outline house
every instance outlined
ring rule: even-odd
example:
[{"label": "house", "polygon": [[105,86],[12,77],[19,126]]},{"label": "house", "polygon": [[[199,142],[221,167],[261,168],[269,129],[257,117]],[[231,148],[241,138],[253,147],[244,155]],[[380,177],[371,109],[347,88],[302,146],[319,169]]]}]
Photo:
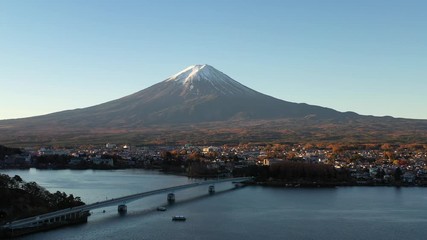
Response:
[{"label": "house", "polygon": [[78,165],[84,160],[82,158],[73,158],[69,161],[69,165],[75,165],[73,166]]},{"label": "house", "polygon": [[106,146],[107,149],[112,149],[117,147],[117,145],[112,143],[107,143]]},{"label": "house", "polygon": [[278,163],[283,162],[283,159],[273,158],[275,159],[271,158],[265,158],[267,159],[263,159],[263,165],[266,166],[270,166],[270,165]]},{"label": "house", "polygon": [[91,159],[93,164],[97,165],[101,165],[114,166],[114,162],[113,159],[109,159],[97,158],[93,158]]},{"label": "house", "polygon": [[220,149],[217,147],[210,146],[208,147],[203,148],[203,150],[202,150],[204,154],[212,152],[216,152]]},{"label": "house", "polygon": [[414,183],[416,178],[416,175],[411,171],[406,171],[402,176],[402,178],[403,182],[408,183]]}]

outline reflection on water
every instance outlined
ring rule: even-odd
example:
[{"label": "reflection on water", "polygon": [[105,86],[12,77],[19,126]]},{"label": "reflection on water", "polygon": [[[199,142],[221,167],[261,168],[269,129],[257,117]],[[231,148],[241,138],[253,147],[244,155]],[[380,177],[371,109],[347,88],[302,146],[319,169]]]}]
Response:
[{"label": "reflection on water", "polygon": [[[222,184],[215,187],[218,192],[210,196],[207,191],[207,186],[176,192],[177,203],[167,206],[166,195],[158,195],[142,199],[128,204],[128,214],[124,216],[117,215],[117,207],[94,210],[87,224],[69,227],[28,236],[23,239],[204,239],[329,239],[424,239],[427,234],[427,188],[355,187],[328,189],[290,189],[255,187],[247,187],[233,190],[231,184]],[[27,181],[35,181],[51,191],[63,191],[79,196],[88,203],[139,192],[188,183],[192,181],[185,177],[161,174],[153,171],[135,170],[96,171],[90,170],[29,170],[1,171],[13,175],[17,174]],[[171,221],[172,215],[185,215],[188,219],[183,224]],[[154,209],[161,205],[166,205],[168,210],[160,213]]]}]

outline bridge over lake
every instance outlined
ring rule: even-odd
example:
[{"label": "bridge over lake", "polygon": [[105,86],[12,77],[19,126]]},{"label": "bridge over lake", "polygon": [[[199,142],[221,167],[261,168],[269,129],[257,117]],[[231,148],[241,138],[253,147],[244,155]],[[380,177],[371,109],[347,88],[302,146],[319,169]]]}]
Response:
[{"label": "bridge over lake", "polygon": [[204,181],[154,190],[111,199],[94,203],[71,208],[64,209],[28,218],[12,221],[0,227],[0,231],[7,236],[17,236],[28,233],[45,230],[66,225],[86,222],[91,210],[117,205],[119,214],[127,211],[127,203],[138,200],[145,197],[167,193],[167,200],[172,203],[175,199],[174,192],[190,188],[206,185],[208,185],[208,192],[211,193],[215,192],[214,184],[218,183],[229,182],[236,184],[252,180],[252,177],[242,177],[240,178],[232,178]]}]

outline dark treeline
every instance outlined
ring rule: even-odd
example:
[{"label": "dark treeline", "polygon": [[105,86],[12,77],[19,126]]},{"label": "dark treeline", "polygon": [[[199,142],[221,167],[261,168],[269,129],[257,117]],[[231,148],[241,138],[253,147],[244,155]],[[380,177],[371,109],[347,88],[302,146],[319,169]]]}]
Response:
[{"label": "dark treeline", "polygon": [[286,180],[296,180],[300,179],[315,180],[329,180],[336,179],[337,175],[334,167],[330,165],[306,163],[289,161],[284,161],[283,163],[279,163],[271,165],[269,169],[270,177],[275,179]]},{"label": "dark treeline", "polygon": [[346,170],[336,169],[330,165],[299,162],[291,161],[282,161],[284,162],[273,164],[270,166],[253,166],[242,169],[234,169],[233,174],[235,176],[255,176],[258,182],[263,182],[270,181],[286,183],[302,183],[311,182],[322,183],[345,182],[350,181],[350,175]]},{"label": "dark treeline", "polygon": [[166,172],[170,172],[181,173],[185,172],[185,169],[188,163],[184,161],[183,156],[182,156],[176,151],[162,151],[160,155],[163,160],[161,166],[161,170]]},{"label": "dark treeline", "polygon": [[34,182],[25,182],[17,174],[13,177],[4,174],[0,174],[0,223],[4,223],[13,220],[41,214],[52,211],[79,206],[84,204],[79,197],[74,197],[72,194],[68,195],[66,193],[57,191],[56,193],[51,193]]},{"label": "dark treeline", "polygon": [[2,145],[0,145],[0,160],[4,159],[6,155],[9,155],[18,154],[22,153],[20,149],[14,148],[12,148],[6,147]]},{"label": "dark treeline", "polygon": [[72,156],[64,155],[43,155],[39,156],[35,156],[33,157],[33,161],[37,163],[36,165],[37,167],[53,165],[58,166],[67,166]]},{"label": "dark treeline", "polygon": [[[95,164],[90,161],[81,161],[79,164],[71,166],[69,163],[73,156],[67,155],[61,155],[55,154],[53,155],[49,155],[33,156],[34,167],[43,169],[44,168],[63,169],[67,168],[80,169],[114,169],[114,167],[103,164]],[[111,158],[114,162],[115,168],[120,168],[120,163],[121,157],[116,155],[102,155],[102,158]]]}]

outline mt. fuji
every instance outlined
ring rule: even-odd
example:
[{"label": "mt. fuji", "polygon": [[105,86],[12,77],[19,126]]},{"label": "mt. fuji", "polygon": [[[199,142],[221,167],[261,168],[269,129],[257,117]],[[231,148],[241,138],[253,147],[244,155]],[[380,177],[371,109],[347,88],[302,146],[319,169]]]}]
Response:
[{"label": "mt. fuji", "polygon": [[[272,127],[276,129],[268,129],[262,132],[279,131],[281,136],[285,132],[294,132],[306,124],[310,124],[302,128],[304,132],[315,125],[324,124],[329,128],[334,129],[335,124],[347,124],[346,133],[354,134],[354,126],[348,125],[357,122],[361,126],[375,122],[374,126],[379,126],[376,121],[382,119],[381,124],[386,120],[396,124],[397,120],[358,115],[351,112],[344,113],[328,108],[300,103],[287,102],[258,92],[245,86],[213,67],[206,65],[193,65],[164,80],[145,89],[122,98],[87,108],[70,110],[29,118],[0,121],[0,140],[5,137],[16,137],[18,131],[20,136],[30,132],[38,137],[42,134],[71,135],[77,139],[74,135],[78,132],[89,138],[94,131],[98,133],[116,133],[144,131],[153,131],[154,128],[173,131],[173,126],[185,127],[207,125],[222,128],[226,128],[238,124],[247,126],[264,121],[263,129]],[[382,131],[388,131],[389,126],[385,126]],[[279,130],[287,123],[286,130]],[[427,128],[423,120],[423,132]],[[329,130],[328,135],[333,134],[334,130]],[[159,133],[153,133],[156,137]]]},{"label": "mt. fuji", "polygon": [[41,120],[46,123],[75,127],[93,127],[97,126],[108,127],[140,127],[148,125],[168,124],[193,123],[235,120],[266,119],[315,117],[320,118],[331,118],[342,117],[343,114],[331,109],[303,104],[291,103],[262,94],[243,85],[211,66],[207,65],[195,65],[187,68],[159,83],[128,96],[92,107],[61,112],[32,118],[36,120]]},{"label": "mt. fuji", "polygon": [[[148,125],[169,124],[194,123],[235,120],[266,119],[315,117],[320,118],[331,118],[342,117],[343,113],[330,109],[304,104],[291,103],[262,94],[243,85],[211,66],[207,65],[195,65],[189,67],[165,80],[143,90],[122,98],[99,105],[87,108],[51,114],[50,117],[60,118],[62,122],[74,125],[85,119],[86,124],[111,127],[125,126],[130,127],[139,127]],[[91,122],[86,121],[93,118]]]}]

